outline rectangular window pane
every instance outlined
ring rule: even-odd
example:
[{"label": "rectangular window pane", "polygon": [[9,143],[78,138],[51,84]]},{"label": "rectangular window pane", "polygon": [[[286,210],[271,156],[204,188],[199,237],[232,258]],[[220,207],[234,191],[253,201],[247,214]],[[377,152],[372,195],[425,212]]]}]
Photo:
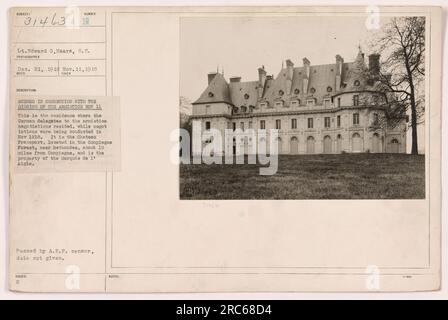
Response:
[{"label": "rectangular window pane", "polygon": [[297,127],[297,119],[292,119],[291,126],[292,129],[296,129]]},{"label": "rectangular window pane", "polygon": [[276,129],[281,129],[281,120],[276,120]]},{"label": "rectangular window pane", "polygon": [[206,123],[206,130],[209,130],[211,126],[211,124],[208,120]]},{"label": "rectangular window pane", "polygon": [[313,118],[308,118],[308,128],[313,128]]}]

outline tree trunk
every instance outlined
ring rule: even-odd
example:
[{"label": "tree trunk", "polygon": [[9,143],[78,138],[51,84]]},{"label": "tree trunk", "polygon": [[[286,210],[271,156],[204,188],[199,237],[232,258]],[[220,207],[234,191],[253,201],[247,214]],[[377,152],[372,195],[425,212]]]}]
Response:
[{"label": "tree trunk", "polygon": [[412,144],[411,150],[411,154],[416,155],[418,154],[418,144],[417,123],[417,109],[415,97],[415,90],[413,81],[413,77],[411,69],[409,65],[409,62],[407,57],[405,57],[405,63],[409,81],[410,91],[411,116]]},{"label": "tree trunk", "polygon": [[417,125],[417,117],[416,104],[413,89],[411,89],[411,119],[412,139],[412,143],[411,154],[417,155],[418,153],[418,146]]}]

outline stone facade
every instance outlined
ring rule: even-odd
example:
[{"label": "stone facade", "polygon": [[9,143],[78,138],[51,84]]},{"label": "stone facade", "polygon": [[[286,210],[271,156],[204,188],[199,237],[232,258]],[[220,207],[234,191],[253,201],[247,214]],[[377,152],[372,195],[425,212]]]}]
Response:
[{"label": "stone facade", "polygon": [[[279,129],[278,154],[303,154],[372,152],[377,153],[406,153],[406,120],[402,119],[393,129],[374,125],[385,116],[385,106],[381,103],[387,98],[375,91],[375,75],[379,70],[379,55],[371,54],[367,67],[363,54],[360,50],[354,62],[347,63],[337,54],[335,64],[312,66],[308,59],[304,58],[302,67],[294,67],[293,61],[287,60],[286,65],[275,78],[267,75],[263,67],[258,69],[258,81],[241,82],[241,77],[230,78],[229,84],[221,73],[209,73],[208,78],[208,85],[197,101],[193,103],[193,120],[200,120],[203,133],[212,128],[219,130],[224,138],[224,129],[255,129],[265,129],[269,137],[269,129]],[[245,150],[235,150],[235,137],[231,148],[223,149],[225,153],[249,153],[252,149],[248,140],[237,147]]]}]

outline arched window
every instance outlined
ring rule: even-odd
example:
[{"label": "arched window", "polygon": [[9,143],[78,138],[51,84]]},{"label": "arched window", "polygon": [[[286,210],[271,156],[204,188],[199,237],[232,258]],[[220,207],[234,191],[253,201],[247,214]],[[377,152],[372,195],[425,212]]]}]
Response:
[{"label": "arched window", "polygon": [[342,151],[342,135],[340,134],[337,135],[336,146],[336,153],[341,153]]},{"label": "arched window", "polygon": [[389,146],[390,153],[398,153],[399,151],[399,141],[395,138],[393,138],[390,142],[390,148]]},{"label": "arched window", "polygon": [[327,154],[332,153],[332,140],[330,136],[328,135],[326,135],[323,140],[323,153]]},{"label": "arched window", "polygon": [[378,133],[374,133],[372,137],[372,150],[370,150],[374,153],[378,153],[382,151],[380,135]]},{"label": "arched window", "polygon": [[277,144],[277,154],[281,154],[282,152],[282,139],[279,137],[276,138]]},{"label": "arched window", "polygon": [[362,150],[362,140],[360,135],[358,134],[360,133],[354,133],[352,136],[352,152],[361,152]]},{"label": "arched window", "polygon": [[309,154],[314,154],[315,152],[315,140],[313,136],[309,136],[307,139],[306,146],[306,153]]},{"label": "arched window", "polygon": [[298,154],[298,138],[294,136],[293,136],[290,141],[290,153],[293,154]]}]

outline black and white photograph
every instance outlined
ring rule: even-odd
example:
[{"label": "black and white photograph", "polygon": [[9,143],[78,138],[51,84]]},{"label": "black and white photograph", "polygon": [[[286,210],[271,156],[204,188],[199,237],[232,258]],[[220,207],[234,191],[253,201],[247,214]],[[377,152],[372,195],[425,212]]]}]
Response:
[{"label": "black and white photograph", "polygon": [[373,15],[269,17],[183,17],[180,22],[180,124],[181,132],[180,199],[376,199],[425,199],[425,16],[383,16]]}]

